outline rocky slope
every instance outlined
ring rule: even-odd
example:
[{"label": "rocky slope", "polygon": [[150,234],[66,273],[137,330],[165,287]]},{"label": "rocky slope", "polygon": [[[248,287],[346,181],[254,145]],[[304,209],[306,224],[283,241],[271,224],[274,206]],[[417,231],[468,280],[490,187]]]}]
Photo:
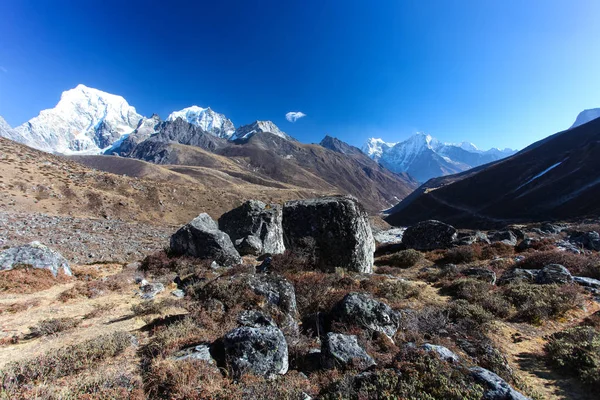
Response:
[{"label": "rocky slope", "polygon": [[182,110],[173,112],[168,116],[167,121],[174,121],[179,118],[191,124],[200,128],[204,131],[221,138],[228,139],[235,133],[235,128],[233,123],[222,114],[214,112],[210,107],[206,108],[195,106],[191,106]]},{"label": "rocky slope", "polygon": [[532,145],[513,156],[460,174],[431,180],[391,210],[387,221],[395,225],[404,225],[425,219],[438,219],[462,226],[476,226],[502,224],[508,221],[532,221],[582,218],[599,214],[600,210],[595,199],[600,193],[598,174],[600,150],[598,144],[600,137],[600,118],[585,124],[553,135]]},{"label": "rocky slope", "polygon": [[583,111],[579,114],[578,115],[574,123],[571,127],[571,129],[584,124],[598,118],[600,118],[600,108],[597,108],[593,109],[588,109]]}]

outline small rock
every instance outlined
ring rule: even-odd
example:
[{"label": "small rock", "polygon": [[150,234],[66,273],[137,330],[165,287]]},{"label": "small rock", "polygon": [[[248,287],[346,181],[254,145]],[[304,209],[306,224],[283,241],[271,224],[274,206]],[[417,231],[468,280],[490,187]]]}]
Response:
[{"label": "small rock", "polygon": [[175,353],[170,357],[176,361],[191,360],[196,360],[205,361],[210,364],[215,364],[215,362],[211,355],[210,350],[210,345],[206,344],[199,344],[201,345],[192,346],[181,350]]},{"label": "small rock", "polygon": [[426,343],[421,346],[421,348],[428,352],[434,352],[443,360],[452,363],[459,363],[460,359],[459,356],[447,348],[443,346]]},{"label": "small rock", "polygon": [[541,270],[537,277],[537,283],[544,284],[564,284],[573,282],[573,278],[568,269],[560,264],[550,264],[541,269]]},{"label": "small rock", "polygon": [[517,242],[517,237],[512,231],[508,230],[506,231],[501,231],[493,233],[490,238],[491,242],[500,242],[510,246],[516,246]]},{"label": "small rock", "polygon": [[570,242],[583,247],[584,248],[589,250],[600,251],[600,234],[595,231],[590,231],[588,232],[575,232],[570,235],[569,240]]},{"label": "small rock", "polygon": [[276,327],[275,323],[271,317],[266,315],[259,311],[253,310],[243,310],[238,316],[237,321],[239,325],[256,328],[266,326],[272,326]]},{"label": "small rock", "polygon": [[504,380],[494,373],[486,369],[479,367],[474,367],[469,369],[473,377],[479,382],[485,385],[487,389],[484,394],[484,399],[489,400],[531,400],[514,389]]},{"label": "small rock", "polygon": [[461,272],[463,275],[473,277],[479,280],[484,281],[493,285],[496,283],[496,275],[494,271],[488,269],[482,268],[469,268]]},{"label": "small rock", "polygon": [[257,327],[259,328],[247,327],[243,327],[237,328],[229,332],[224,336],[223,340],[226,358],[227,362],[235,376],[239,377],[245,373],[251,372],[257,375],[272,377],[277,374],[284,375],[288,369],[288,346],[285,338],[282,332],[278,328],[270,326]]},{"label": "small rock", "polygon": [[457,230],[452,226],[436,220],[430,220],[426,221],[423,221],[406,229],[404,233],[403,242],[408,248],[427,251],[429,250],[444,249],[451,247],[457,236]]},{"label": "small rock", "polygon": [[544,223],[539,227],[540,231],[546,234],[557,234],[561,232],[562,232],[563,228],[561,226],[549,223]]},{"label": "small rock", "polygon": [[517,268],[506,272],[503,274],[498,283],[501,284],[506,284],[514,282],[523,282],[534,283],[539,275],[541,270],[537,269],[521,269]]},{"label": "small rock", "polygon": [[370,295],[363,293],[350,293],[345,296],[334,308],[332,312],[333,318],[349,324],[361,326],[364,328],[374,331],[381,332],[391,338],[393,337],[400,325],[400,314],[384,303],[373,299]]},{"label": "small rock", "polygon": [[185,297],[185,292],[183,290],[179,289],[174,289],[176,290],[171,291],[171,293],[174,297],[178,298],[182,298]]},{"label": "small rock", "polygon": [[61,272],[72,277],[72,273],[68,261],[58,252],[36,241],[29,244],[10,248],[0,253],[0,272],[10,270],[19,266],[29,266],[33,268],[49,270],[55,277]]},{"label": "small rock", "polygon": [[141,292],[140,297],[145,300],[149,300],[154,299],[157,294],[165,290],[164,286],[163,284],[159,282],[151,283],[146,282],[146,284],[144,285],[140,285]]},{"label": "small rock", "polygon": [[344,368],[349,366],[353,363],[360,363],[365,369],[376,364],[374,360],[359,344],[355,335],[347,335],[329,332],[322,344],[322,348],[321,352],[322,358],[322,365],[328,369],[332,369],[336,367],[340,367]]},{"label": "small rock", "polygon": [[596,289],[600,289],[600,280],[595,279],[591,278],[585,277],[574,276],[573,279],[574,282],[582,286]]}]

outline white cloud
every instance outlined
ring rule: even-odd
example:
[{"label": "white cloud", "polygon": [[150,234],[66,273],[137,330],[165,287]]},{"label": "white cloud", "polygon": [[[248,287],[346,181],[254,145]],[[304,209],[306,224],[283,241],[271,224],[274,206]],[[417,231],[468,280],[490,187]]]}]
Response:
[{"label": "white cloud", "polygon": [[286,118],[288,121],[293,123],[297,121],[297,120],[306,116],[307,115],[302,112],[298,112],[290,112],[286,113]]}]

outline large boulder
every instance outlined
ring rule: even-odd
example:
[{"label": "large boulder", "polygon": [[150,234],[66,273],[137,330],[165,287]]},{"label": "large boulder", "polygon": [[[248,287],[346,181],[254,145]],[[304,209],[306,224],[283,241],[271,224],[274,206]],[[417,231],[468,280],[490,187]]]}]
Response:
[{"label": "large boulder", "polygon": [[266,253],[275,254],[283,253],[285,250],[283,239],[282,216],[282,210],[281,206],[273,204],[268,205],[258,200],[249,200],[240,206],[222,215],[218,222],[220,229],[228,234],[241,255],[258,255]]},{"label": "large boulder", "polygon": [[523,395],[510,386],[506,381],[494,373],[486,369],[479,367],[472,367],[470,371],[475,380],[484,385],[486,389],[484,393],[484,400],[529,400],[529,398]]},{"label": "large boulder", "polygon": [[321,362],[324,367],[328,369],[332,369],[338,367],[344,368],[352,365],[367,368],[377,363],[374,360],[358,343],[356,336],[329,332],[322,343],[321,354]]},{"label": "large boulder", "polygon": [[494,232],[490,237],[491,242],[498,242],[511,246],[516,246],[517,242],[517,237],[512,231],[508,230],[504,231],[502,231]]},{"label": "large boulder", "polygon": [[348,196],[332,196],[320,198],[287,202],[283,209],[283,225],[285,245],[287,249],[294,251],[309,252],[315,256],[318,267],[325,270],[332,271],[337,267],[352,271],[371,274],[374,258],[375,244],[367,214],[364,209],[354,197]]},{"label": "large boulder", "polygon": [[408,228],[403,235],[403,243],[409,248],[425,251],[439,249],[443,249],[451,247],[457,236],[457,230],[452,226],[436,220],[429,220],[420,222]]},{"label": "large boulder", "polygon": [[72,273],[68,261],[58,252],[47,247],[39,242],[36,241],[29,244],[10,248],[0,253],[0,271],[12,270],[14,268],[21,266],[25,266],[40,269],[45,269],[51,272],[55,277],[61,272],[71,277]]},{"label": "large boulder", "polygon": [[567,268],[559,264],[550,264],[542,268],[540,272],[537,276],[537,283],[544,284],[565,284],[573,282],[573,278],[571,274]]},{"label": "large boulder", "polygon": [[235,248],[229,236],[218,228],[217,224],[207,213],[202,213],[193,220],[179,229],[176,233],[171,236],[170,245],[171,251],[178,255],[185,255],[198,258],[215,260],[218,264],[225,266],[229,266],[241,263],[241,258],[238,252]]},{"label": "large boulder", "polygon": [[247,275],[241,278],[249,287],[255,293],[266,298],[268,304],[275,306],[281,313],[280,322],[279,326],[288,333],[293,333],[298,331],[297,314],[297,306],[294,286],[289,281],[282,277],[277,275],[258,274],[256,275]]},{"label": "large boulder", "polygon": [[393,337],[400,325],[400,314],[392,309],[389,305],[374,299],[369,295],[364,293],[350,293],[345,296],[334,308],[332,313],[333,319],[353,325],[357,325],[372,331],[382,332],[389,337]]},{"label": "large boulder", "polygon": [[288,369],[288,346],[285,338],[281,330],[272,326],[250,327],[243,326],[235,329],[227,333],[223,339],[226,360],[234,375],[238,377],[248,372],[258,375],[271,377],[279,374],[284,375]]}]

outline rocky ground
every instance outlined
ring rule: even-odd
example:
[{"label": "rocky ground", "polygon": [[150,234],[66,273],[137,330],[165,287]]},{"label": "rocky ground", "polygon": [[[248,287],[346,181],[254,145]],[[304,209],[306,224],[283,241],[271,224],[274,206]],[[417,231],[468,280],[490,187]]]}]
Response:
[{"label": "rocky ground", "polygon": [[[0,214],[1,221],[19,233],[2,232],[7,247],[36,238],[60,238],[49,244],[71,260],[80,257],[82,262],[71,262],[73,277],[23,266],[0,272],[0,398],[169,399],[384,399],[594,399],[600,383],[600,266],[598,225],[552,224],[513,226],[494,232],[460,231],[439,222],[420,223],[403,231],[380,232],[374,236],[382,239],[375,248],[365,212],[349,198],[331,198],[290,203],[284,207],[256,202],[246,203],[218,222],[205,215],[177,231],[171,248],[162,249],[175,229],[164,230],[109,221],[94,221],[36,215],[28,219]],[[141,262],[126,264],[99,263],[103,247],[111,247]],[[266,248],[275,250],[285,243],[286,253],[262,256]],[[86,236],[85,240],[71,245],[73,236]],[[1,270],[8,260],[0,257]]]}]

